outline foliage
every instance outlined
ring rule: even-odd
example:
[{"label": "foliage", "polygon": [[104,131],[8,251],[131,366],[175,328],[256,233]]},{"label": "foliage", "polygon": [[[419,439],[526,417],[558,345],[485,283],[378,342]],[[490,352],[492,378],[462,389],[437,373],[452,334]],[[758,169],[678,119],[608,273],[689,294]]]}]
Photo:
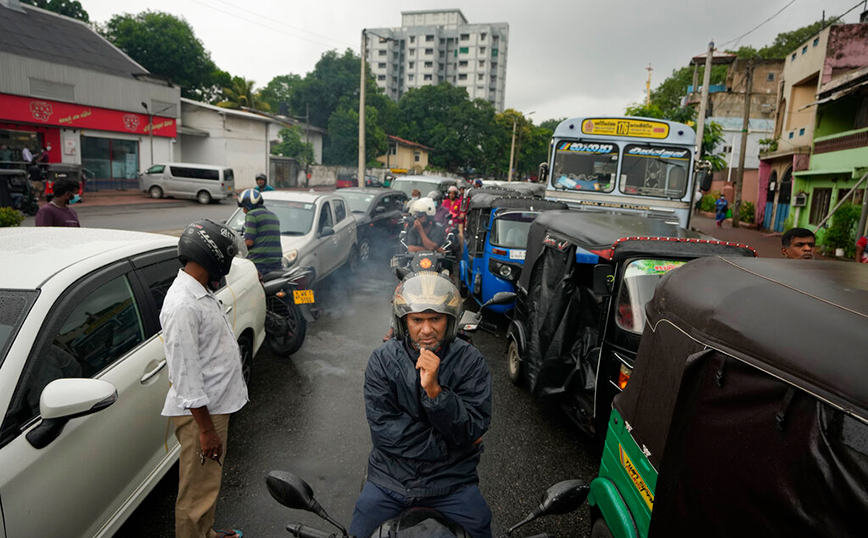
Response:
[{"label": "foliage", "polygon": [[701,202],[700,206],[700,210],[704,212],[715,212],[715,205],[721,194],[717,191],[710,191],[705,195],[703,196]]},{"label": "foliage", "polygon": [[664,115],[662,109],[657,105],[652,103],[648,105],[642,104],[636,104],[634,103],[626,108],[625,114],[629,116],[633,116],[660,119],[664,119]]},{"label": "foliage", "polygon": [[[291,86],[293,92],[288,96],[291,115],[303,115],[309,105],[311,125],[327,128],[331,116],[341,105],[341,99],[355,97],[357,104],[360,75],[360,59],[350,48],[341,55],[335,50],[325,52],[315,66],[313,71],[309,73],[298,83]],[[369,96],[377,93],[377,85],[369,73],[367,77],[366,92]]]},{"label": "foliage", "polygon": [[832,221],[823,237],[823,243],[827,250],[833,250],[839,248],[844,248],[846,258],[851,258],[855,257],[856,226],[860,218],[861,212],[861,206],[847,203],[842,205],[833,215]]},{"label": "foliage", "polygon": [[[358,101],[347,98],[342,101],[340,106],[331,116],[328,126],[330,142],[323,150],[323,163],[348,166],[354,166],[358,164],[358,132],[359,128]],[[365,111],[366,118],[365,125],[365,156],[366,164],[375,160],[377,156],[383,155],[388,150],[387,135],[383,129],[378,125],[379,115],[377,109],[371,106],[366,106]]]},{"label": "foliage", "polygon": [[728,166],[723,153],[715,153],[716,147],[724,142],[723,129],[721,125],[715,122],[707,122],[704,126],[702,149],[702,159],[709,161],[711,163],[712,171],[718,171]]},{"label": "foliage", "polygon": [[285,157],[294,158],[306,168],[314,162],[314,152],[312,144],[306,143],[302,140],[302,130],[298,127],[283,128],[278,132],[282,142],[271,147],[271,154]]},{"label": "foliage", "polygon": [[254,90],[254,81],[245,79],[241,77],[233,77],[231,86],[223,88],[223,94],[224,100],[216,104],[222,108],[240,109],[244,107],[264,111],[270,111],[270,106],[261,98],[261,93]]},{"label": "foliage", "polygon": [[18,227],[24,220],[24,216],[19,211],[9,207],[2,207],[0,210],[0,227]]},{"label": "foliage", "polygon": [[540,123],[539,127],[550,131],[553,133],[556,129],[559,124],[568,118],[561,118],[559,119],[552,119],[546,120]]},{"label": "foliage", "polygon": [[760,146],[760,153],[773,152],[778,149],[778,140],[771,138],[768,138],[757,141]]},{"label": "foliage", "polygon": [[755,206],[752,202],[748,201],[744,201],[741,205],[739,213],[739,218],[740,222],[748,223],[753,224],[755,219]]},{"label": "foliage", "polygon": [[[650,94],[652,104],[663,110],[664,118],[676,121],[673,117],[681,106],[682,99],[687,93],[687,87],[693,84],[693,74],[694,70],[692,66],[687,66],[680,69],[673,70],[672,74],[658,85]],[[727,67],[723,66],[712,66],[710,85],[721,84],[725,82]],[[698,71],[698,84],[701,85],[703,80],[704,65],[700,65]]]},{"label": "foliage", "polygon": [[297,91],[302,83],[302,78],[296,74],[288,74],[274,77],[260,92],[261,99],[269,106],[269,110],[277,113],[281,113],[281,103],[286,103],[287,108],[286,112],[290,115],[295,115],[302,118],[306,112],[306,106],[299,110],[293,110],[289,109],[292,95]]},{"label": "foliage", "polygon": [[99,31],[104,37],[153,74],[165,77],[182,88],[181,96],[202,101],[212,101],[220,96],[222,88],[231,84],[228,73],[218,69],[200,40],[195,35],[191,26],[185,20],[164,12],[146,11],[135,15],[126,14],[113,16]]},{"label": "foliage", "polygon": [[[816,34],[824,27],[824,21],[818,21],[814,23],[789,32],[782,32],[776,36],[771,45],[765,46],[758,50],[748,46],[741,47],[734,52],[741,58],[781,59],[785,58],[803,43]],[[838,18],[833,18],[825,21],[825,26],[833,24],[837,22]]]},{"label": "foliage", "polygon": [[89,22],[89,15],[78,0],[21,0],[21,3],[28,4],[49,11],[85,22]]}]

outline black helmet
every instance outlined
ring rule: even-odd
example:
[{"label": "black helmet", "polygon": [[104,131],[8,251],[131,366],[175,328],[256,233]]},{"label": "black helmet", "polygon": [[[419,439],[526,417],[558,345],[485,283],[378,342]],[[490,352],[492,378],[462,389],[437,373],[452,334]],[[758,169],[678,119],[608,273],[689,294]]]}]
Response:
[{"label": "black helmet", "polygon": [[400,341],[408,336],[404,318],[407,314],[429,312],[434,312],[446,315],[448,319],[447,329],[444,338],[444,343],[451,342],[456,337],[459,321],[462,315],[462,302],[459,291],[447,277],[439,273],[430,271],[409,274],[401,283],[395,291],[393,302],[393,325],[396,330],[396,336]]},{"label": "black helmet", "polygon": [[178,244],[178,256],[182,263],[192,261],[204,267],[208,272],[210,281],[218,281],[229,273],[233,259],[238,252],[235,233],[227,227],[204,218],[191,224],[184,229]]},{"label": "black helmet", "polygon": [[262,180],[266,182],[267,184],[267,177],[264,173],[260,173],[256,175],[255,179],[258,181],[258,180]]}]

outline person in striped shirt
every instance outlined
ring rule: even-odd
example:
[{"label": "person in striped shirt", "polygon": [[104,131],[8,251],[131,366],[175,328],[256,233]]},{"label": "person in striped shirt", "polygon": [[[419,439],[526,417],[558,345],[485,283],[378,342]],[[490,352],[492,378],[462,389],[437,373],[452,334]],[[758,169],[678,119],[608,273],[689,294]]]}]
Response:
[{"label": "person in striped shirt", "polygon": [[260,276],[281,269],[282,251],[280,239],[280,225],[278,217],[264,206],[264,200],[260,192],[255,189],[247,189],[238,197],[238,204],[245,214],[245,222],[243,236],[248,249],[247,258],[255,264]]}]

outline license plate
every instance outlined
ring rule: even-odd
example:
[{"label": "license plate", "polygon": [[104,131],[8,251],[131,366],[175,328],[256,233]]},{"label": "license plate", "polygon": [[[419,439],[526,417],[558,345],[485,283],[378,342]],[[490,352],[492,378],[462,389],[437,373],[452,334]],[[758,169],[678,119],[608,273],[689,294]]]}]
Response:
[{"label": "license plate", "polygon": [[524,250],[511,250],[509,254],[509,259],[518,260],[524,260],[526,256],[526,251]]},{"label": "license plate", "polygon": [[293,290],[293,296],[295,304],[303,304],[314,303],[314,294],[313,290]]}]

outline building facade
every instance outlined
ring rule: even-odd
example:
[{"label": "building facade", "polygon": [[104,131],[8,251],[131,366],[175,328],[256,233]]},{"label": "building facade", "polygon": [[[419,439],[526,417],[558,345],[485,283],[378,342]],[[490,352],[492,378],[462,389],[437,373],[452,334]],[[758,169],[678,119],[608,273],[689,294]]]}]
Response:
[{"label": "building facade", "polygon": [[389,152],[385,155],[377,157],[377,161],[381,163],[393,173],[405,174],[407,173],[419,175],[426,169],[428,165],[429,153],[432,148],[403,139],[389,134],[388,138],[389,148]]},{"label": "building facade", "polygon": [[410,89],[445,82],[466,89],[471,99],[483,99],[491,103],[499,113],[504,110],[508,52],[509,28],[508,23],[469,24],[459,9],[402,12],[402,26],[398,28],[380,28],[367,30],[366,60],[377,83],[387,96],[396,101]]},{"label": "building facade", "polygon": [[11,0],[3,0],[0,4],[0,31],[5,37],[0,43],[0,145],[8,145],[18,166],[24,166],[22,155],[25,147],[33,154],[45,148],[49,162],[81,164],[88,172],[90,190],[102,188],[136,188],[138,172],[155,161],[168,160],[172,156],[179,114],[180,88],[154,76],[100,36],[84,23]]}]

